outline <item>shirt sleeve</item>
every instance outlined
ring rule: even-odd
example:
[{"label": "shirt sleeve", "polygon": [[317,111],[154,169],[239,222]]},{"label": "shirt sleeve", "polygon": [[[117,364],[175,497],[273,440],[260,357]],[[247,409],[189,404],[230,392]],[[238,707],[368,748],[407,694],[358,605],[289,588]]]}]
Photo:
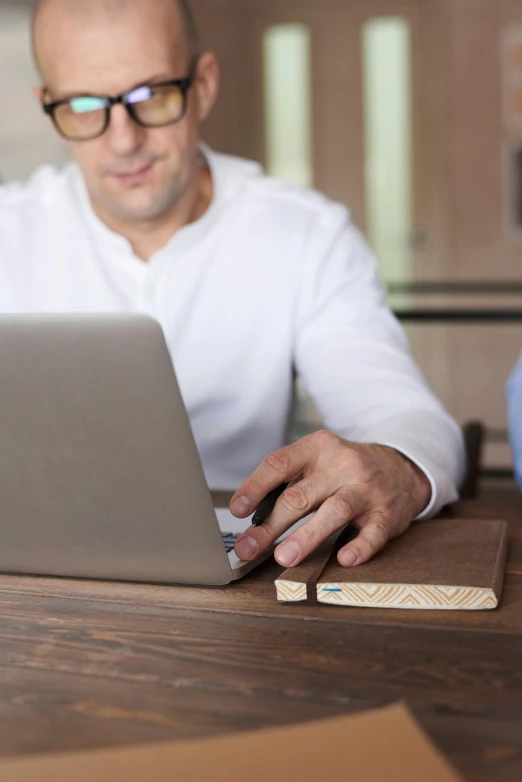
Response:
[{"label": "shirt sleeve", "polygon": [[512,450],[515,476],[519,486],[522,490],[522,354],[521,354],[506,387],[508,407],[508,420],[509,436]]},{"label": "shirt sleeve", "polygon": [[373,443],[393,447],[417,464],[429,478],[432,488],[431,501],[418,518],[434,515],[445,505],[458,499],[458,490],[465,473],[465,452],[461,430],[434,396],[412,357],[404,332],[386,304],[384,287],[379,279],[376,262],[361,234],[352,226],[345,213],[336,226],[322,225],[309,242],[295,321],[295,359],[296,369],[328,429],[351,441]]}]

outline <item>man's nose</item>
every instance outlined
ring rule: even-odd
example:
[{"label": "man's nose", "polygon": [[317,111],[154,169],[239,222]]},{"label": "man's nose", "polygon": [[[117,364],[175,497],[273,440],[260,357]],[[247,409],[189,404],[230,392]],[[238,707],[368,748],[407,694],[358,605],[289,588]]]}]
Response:
[{"label": "man's nose", "polygon": [[112,152],[121,155],[129,155],[137,151],[143,145],[146,129],[137,124],[130,116],[124,106],[118,104],[112,107],[109,126],[106,132],[107,136],[107,142]]}]

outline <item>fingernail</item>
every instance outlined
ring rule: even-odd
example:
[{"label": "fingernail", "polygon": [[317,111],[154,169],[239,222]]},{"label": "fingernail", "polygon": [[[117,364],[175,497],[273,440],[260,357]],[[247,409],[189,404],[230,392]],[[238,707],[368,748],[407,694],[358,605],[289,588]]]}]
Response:
[{"label": "fingernail", "polygon": [[276,559],[281,566],[290,567],[299,557],[301,552],[299,546],[293,542],[288,542],[281,546],[276,553]]},{"label": "fingernail", "polygon": [[359,557],[356,551],[352,549],[348,549],[347,551],[342,553],[339,558],[342,566],[347,567],[351,567],[355,565]]},{"label": "fingernail", "polygon": [[250,503],[248,499],[244,496],[240,496],[233,501],[231,505],[231,509],[234,514],[238,516],[245,516],[249,514],[250,508]]},{"label": "fingernail", "polygon": [[247,537],[237,541],[235,547],[236,555],[241,559],[247,561],[255,558],[258,552],[259,547],[257,542],[252,536],[247,536]]}]

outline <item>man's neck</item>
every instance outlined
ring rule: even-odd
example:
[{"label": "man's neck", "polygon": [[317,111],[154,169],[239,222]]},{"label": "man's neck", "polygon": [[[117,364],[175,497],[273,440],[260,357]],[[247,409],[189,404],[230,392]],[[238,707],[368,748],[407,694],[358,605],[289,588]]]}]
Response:
[{"label": "man's neck", "polygon": [[138,222],[131,224],[115,219],[108,215],[100,213],[93,203],[93,208],[98,217],[113,231],[121,235],[129,241],[136,256],[146,263],[158,251],[164,247],[174,235],[183,227],[198,220],[208,210],[213,198],[213,185],[211,173],[206,165],[202,163],[197,169],[190,184],[171,212],[167,213],[163,218],[149,221]]}]

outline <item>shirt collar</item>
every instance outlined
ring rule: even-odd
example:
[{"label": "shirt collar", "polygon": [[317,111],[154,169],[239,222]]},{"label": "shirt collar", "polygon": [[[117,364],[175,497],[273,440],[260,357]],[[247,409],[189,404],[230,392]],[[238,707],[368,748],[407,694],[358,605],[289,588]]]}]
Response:
[{"label": "shirt collar", "polygon": [[[186,248],[196,238],[201,236],[202,231],[207,232],[217,220],[223,207],[237,196],[244,188],[248,180],[262,174],[262,169],[258,164],[215,153],[208,145],[202,142],[198,147],[210,170],[213,184],[213,199],[205,213],[196,221],[185,226],[176,232],[162,249],[150,259],[149,263],[158,256],[164,254],[166,250]],[[124,269],[141,276],[147,265],[135,255],[130,243],[126,238],[109,228],[94,212],[83,176],[78,164],[72,164],[71,169],[74,189],[79,201],[80,209],[92,232],[109,252],[111,259]]]}]

